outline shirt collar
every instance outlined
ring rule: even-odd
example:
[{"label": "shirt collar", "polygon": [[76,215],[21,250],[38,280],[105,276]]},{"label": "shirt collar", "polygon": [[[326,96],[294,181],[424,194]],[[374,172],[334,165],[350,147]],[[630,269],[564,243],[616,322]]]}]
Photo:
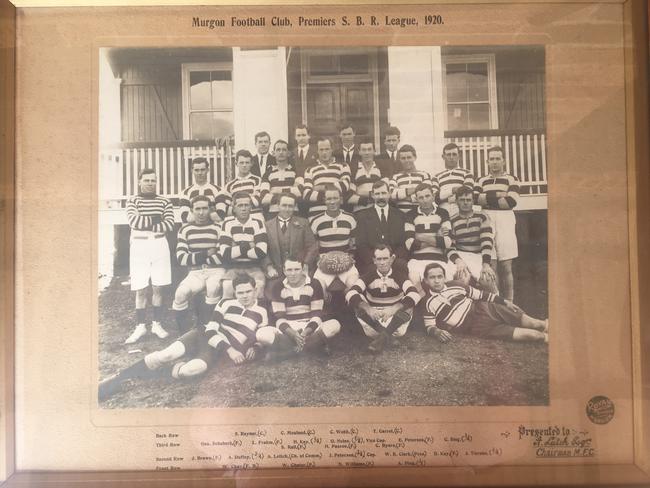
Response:
[{"label": "shirt collar", "polygon": [[377,269],[376,272],[379,278],[383,278],[385,279],[391,277],[393,271],[392,266],[389,271],[386,275],[381,274]]},{"label": "shirt collar", "polygon": [[[298,288],[302,288],[303,287],[311,284],[311,278],[308,276],[305,277],[305,282]],[[288,278],[285,277],[283,281],[283,285],[287,288],[292,289],[296,289],[296,287],[294,287],[290,286],[288,282]]]},{"label": "shirt collar", "polygon": [[388,217],[389,209],[389,205],[387,205],[384,207],[379,207],[379,206],[375,204],[374,207],[376,211],[379,218],[381,219],[381,211],[384,210],[385,210],[386,219]]},{"label": "shirt collar", "polygon": [[434,202],[432,212],[429,214],[425,214],[421,209],[419,205],[418,205],[417,209],[417,213],[420,215],[428,215],[435,214],[438,208],[436,204]]}]

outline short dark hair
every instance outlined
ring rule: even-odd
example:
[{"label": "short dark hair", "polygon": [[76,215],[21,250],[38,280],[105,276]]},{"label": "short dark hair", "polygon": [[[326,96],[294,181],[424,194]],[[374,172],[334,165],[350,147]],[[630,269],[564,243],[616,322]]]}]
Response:
[{"label": "short dark hair", "polygon": [[244,284],[250,284],[254,288],[256,287],[256,283],[254,278],[248,274],[242,273],[237,273],[232,282],[232,286],[233,290],[236,290],[237,286]]},{"label": "short dark hair", "polygon": [[356,134],[356,131],[353,125],[350,123],[346,121],[342,123],[341,123],[339,127],[339,132],[340,132],[348,128],[351,128],[354,133]]},{"label": "short dark hair", "polygon": [[292,257],[287,257],[283,262],[283,269],[288,261],[298,263],[302,265],[304,264],[304,262],[298,258]]},{"label": "short dark hair", "polygon": [[376,245],[375,244],[373,251],[373,257],[377,251],[389,250],[390,255],[394,255],[394,252],[392,248],[389,244],[384,243],[380,243]]},{"label": "short dark hair", "polygon": [[321,136],[317,138],[316,144],[318,145],[318,143],[322,141],[326,141],[330,143],[330,146],[334,145],[332,143],[332,142],[331,138],[327,136]]},{"label": "short dark hair", "polygon": [[452,142],[447,144],[443,147],[442,153],[444,154],[447,151],[455,149],[459,150],[459,146],[456,144]]},{"label": "short dark hair", "polygon": [[397,152],[399,154],[398,155],[402,153],[409,152],[413,153],[414,157],[417,157],[417,154],[415,148],[411,145],[405,144],[400,147]]},{"label": "short dark hair", "polygon": [[209,206],[211,203],[210,199],[207,196],[203,195],[198,195],[194,197],[193,197],[190,202],[190,206],[193,210],[195,204],[199,202],[207,202]]},{"label": "short dark hair", "polygon": [[245,149],[241,149],[236,152],[235,161],[237,162],[240,157],[246,157],[250,159],[254,158],[253,157],[250,151],[249,151]]},{"label": "short dark hair", "polygon": [[364,144],[372,144],[374,149],[374,141],[369,137],[365,137],[358,141],[357,144],[359,147]]},{"label": "short dark hair", "polygon": [[154,169],[152,168],[145,168],[141,169],[138,175],[138,180],[141,180],[144,175],[151,174],[156,174]]},{"label": "short dark hair", "polygon": [[384,133],[384,138],[387,136],[398,135],[396,136],[401,137],[401,133],[399,129],[397,127],[393,126],[389,126]]},{"label": "short dark hair", "polygon": [[305,124],[299,124],[295,126],[294,131],[294,136],[297,129],[305,129],[309,135],[309,132],[310,134],[309,127]]},{"label": "short dark hair", "polygon": [[454,190],[454,192],[457,198],[465,195],[469,195],[473,197],[473,190],[467,186],[461,185]]},{"label": "short dark hair", "polygon": [[192,168],[197,164],[206,164],[206,168],[208,168],[209,170],[210,165],[209,161],[207,158],[203,157],[197,157],[192,159],[191,164],[191,168]]},{"label": "short dark hair", "polygon": [[278,139],[274,144],[273,146],[274,150],[278,144],[283,144],[287,146],[288,148],[288,142],[282,139]]},{"label": "short dark hair", "polygon": [[326,184],[324,190],[323,189],[323,194],[324,194],[328,191],[334,191],[338,192],[341,197],[343,194],[342,190],[338,187],[332,184]]},{"label": "short dark hair", "polygon": [[264,137],[268,137],[270,143],[270,135],[269,133],[265,131],[261,131],[261,132],[256,133],[254,137],[254,142],[256,143],[258,139]]},{"label": "short dark hair", "polygon": [[390,189],[389,183],[385,180],[383,179],[382,179],[375,181],[372,185],[372,190],[370,191],[373,191],[384,186],[388,187]]},{"label": "short dark hair", "polygon": [[273,195],[271,204],[279,204],[281,200],[281,198],[286,197],[290,198],[294,201],[294,205],[297,201],[297,197],[293,194],[291,193],[287,193],[281,192],[283,193],[277,193]]},{"label": "short dark hair", "polygon": [[495,146],[493,146],[487,149],[486,153],[489,157],[489,153],[492,152],[498,151],[501,152],[502,157],[505,157],[505,153],[502,147],[497,145]]},{"label": "short dark hair", "polygon": [[237,200],[240,199],[245,198],[252,202],[252,197],[248,192],[244,191],[239,191],[235,193],[234,193],[232,197],[232,204],[234,205]]},{"label": "short dark hair", "polygon": [[430,183],[422,182],[418,184],[415,189],[414,194],[416,194],[421,191],[428,190],[432,191],[433,194],[433,189]]},{"label": "short dark hair", "polygon": [[440,269],[442,270],[445,277],[446,277],[446,271],[443,265],[437,262],[432,262],[428,264],[427,264],[424,270],[423,274],[423,278],[426,279],[428,274],[431,269]]}]

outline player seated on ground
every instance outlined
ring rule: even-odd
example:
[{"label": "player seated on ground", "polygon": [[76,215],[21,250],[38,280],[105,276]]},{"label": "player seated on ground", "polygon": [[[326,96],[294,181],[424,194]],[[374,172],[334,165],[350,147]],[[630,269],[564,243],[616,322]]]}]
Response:
[{"label": "player seated on ground", "polygon": [[472,335],[484,338],[517,341],[541,341],[548,342],[548,321],[533,318],[525,314],[519,307],[497,295],[468,286],[458,282],[446,282],[445,269],[440,263],[430,263],[425,269],[424,277],[428,290],[424,315],[424,322],[428,333],[444,343],[452,339],[452,332]]},{"label": "player seated on ground", "polygon": [[257,330],[257,341],[280,354],[285,354],[290,352],[313,351],[320,349],[329,354],[327,342],[339,332],[341,327],[339,322],[334,319],[323,321],[323,311],[324,301],[322,287],[318,281],[307,276],[304,271],[304,264],[299,260],[286,259],[283,269],[285,279],[274,283],[271,293],[271,301],[273,317],[275,321],[275,326],[264,327]]},{"label": "player seated on ground", "polygon": [[268,251],[268,240],[265,225],[261,214],[251,215],[252,198],[247,192],[237,192],[232,199],[232,206],[233,216],[226,218],[222,224],[222,230],[219,243],[219,254],[226,270],[223,280],[223,298],[233,298],[233,289],[231,281],[235,275],[242,273],[252,276],[256,280],[258,290],[263,293],[265,282],[265,275],[261,268]]},{"label": "player seated on ground", "polygon": [[455,192],[455,201],[460,211],[450,218],[451,230],[450,235],[452,243],[447,253],[448,260],[456,266],[455,280],[459,280],[468,285],[472,282],[478,283],[481,289],[498,294],[497,277],[492,265],[492,256],[494,255],[493,234],[490,220],[481,210],[473,211],[473,191],[465,186],[459,186]]},{"label": "player seated on ground", "polygon": [[219,302],[209,323],[205,326],[195,327],[164,349],[148,354],[141,360],[99,384],[98,397],[101,401],[116,393],[124,380],[131,378],[162,376],[163,366],[174,363],[170,373],[173,378],[187,378],[203,374],[221,355],[226,354],[236,365],[255,359],[261,346],[256,340],[256,330],[269,324],[266,309],[258,305],[256,299],[255,280],[247,275],[237,275],[233,281],[236,299],[226,299]]},{"label": "player seated on ground", "polygon": [[198,317],[200,325],[205,325],[221,296],[221,281],[225,273],[217,252],[219,241],[220,227],[211,220],[211,200],[206,196],[200,195],[193,198],[190,203],[192,215],[190,221],[179,229],[176,251],[177,260],[180,265],[188,267],[188,273],[178,286],[176,290],[172,307],[175,312],[178,328],[181,333],[187,332],[190,328],[188,313],[190,299],[202,292],[206,292],[205,303],[199,303]]},{"label": "player seated on ground", "polygon": [[420,299],[420,295],[408,276],[405,270],[393,267],[395,255],[389,245],[380,244],[375,248],[373,260],[374,269],[361,277],[346,294],[346,298],[351,308],[353,308],[366,336],[374,338],[369,346],[369,350],[374,353],[380,353],[391,337],[396,338],[404,335],[411,321],[413,309]]},{"label": "player seated on ground", "polygon": [[334,291],[336,287],[332,287],[334,282],[340,287],[349,288],[356,282],[359,276],[352,254],[354,247],[354,240],[353,236],[356,226],[356,221],[353,215],[340,209],[343,195],[338,188],[333,186],[327,186],[324,191],[325,197],[326,211],[316,216],[311,222],[311,228],[318,243],[320,256],[314,278],[319,281],[327,297],[328,291]]}]

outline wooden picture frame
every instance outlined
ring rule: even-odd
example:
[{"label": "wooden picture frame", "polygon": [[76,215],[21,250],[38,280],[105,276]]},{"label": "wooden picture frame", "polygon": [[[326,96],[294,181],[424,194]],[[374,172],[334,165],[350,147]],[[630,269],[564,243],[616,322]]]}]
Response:
[{"label": "wooden picture frame", "polygon": [[[3,0],[0,6],[0,95],[2,99],[0,119],[0,142],[2,162],[0,169],[0,226],[2,233],[0,244],[0,263],[2,274],[0,293],[0,375],[2,382],[0,394],[0,479],[8,486],[116,486],[127,485],[144,486],[254,486],[416,486],[449,485],[459,486],[538,485],[646,485],[650,483],[650,308],[650,253],[646,252],[650,245],[650,193],[646,190],[650,182],[650,165],[648,103],[648,4],[641,0],[623,0],[619,3],[623,9],[624,75],[625,132],[627,171],[627,241],[629,250],[629,282],[632,378],[625,378],[631,382],[633,435],[629,441],[634,460],[628,464],[563,464],[420,467],[416,468],[378,467],[367,469],[337,468],[232,470],[146,471],[59,471],[55,469],[31,470],[16,469],[17,410],[15,390],[17,383],[24,387],[23,371],[16,370],[16,285],[24,281],[20,268],[15,267],[17,253],[23,252],[21,246],[16,246],[16,229],[23,225],[20,213],[16,213],[17,199],[30,197],[24,188],[16,188],[16,174],[22,170],[16,163],[20,149],[16,144],[17,119],[23,106],[16,107],[17,70],[26,68],[16,56],[17,35],[21,35],[21,10],[33,8],[24,2],[15,2],[18,7]],[[307,2],[271,2],[275,4],[312,4]],[[513,2],[496,2],[505,10]],[[57,440],[61,450],[65,449],[66,439]],[[579,1],[577,5],[608,3]],[[470,3],[477,5],[490,3],[478,0]],[[543,4],[534,1],[527,4]]]}]

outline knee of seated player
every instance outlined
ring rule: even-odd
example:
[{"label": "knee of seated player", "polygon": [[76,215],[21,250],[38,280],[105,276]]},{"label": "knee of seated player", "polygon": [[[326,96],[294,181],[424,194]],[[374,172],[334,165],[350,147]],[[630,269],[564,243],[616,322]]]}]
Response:
[{"label": "knee of seated player", "polygon": [[181,366],[178,370],[177,374],[179,378],[186,378],[200,375],[206,372],[208,368],[208,366],[204,359],[192,359],[186,363]]},{"label": "knee of seated player", "polygon": [[274,343],[276,333],[274,327],[266,326],[261,328],[256,331],[256,340],[261,343],[266,345],[270,345]]},{"label": "knee of seated player", "polygon": [[176,290],[172,306],[173,310],[184,310],[188,308],[189,304],[189,300],[192,296],[190,287],[182,283],[181,283]]},{"label": "knee of seated player", "polygon": [[178,359],[184,355],[186,350],[184,345],[181,341],[176,341],[166,348],[158,351],[155,351],[145,356],[145,362],[149,369],[155,370],[164,364]]},{"label": "knee of seated player", "polygon": [[222,288],[221,284],[221,280],[209,280],[206,284],[206,302],[209,303],[207,299],[213,300],[217,300],[221,293]]},{"label": "knee of seated player", "polygon": [[222,283],[222,294],[223,298],[233,298],[234,296],[234,291],[232,285],[232,280],[224,280]]},{"label": "knee of seated player", "polygon": [[335,319],[331,319],[326,321],[321,324],[321,329],[327,338],[331,338],[338,334],[341,330],[341,326],[339,322]]}]

